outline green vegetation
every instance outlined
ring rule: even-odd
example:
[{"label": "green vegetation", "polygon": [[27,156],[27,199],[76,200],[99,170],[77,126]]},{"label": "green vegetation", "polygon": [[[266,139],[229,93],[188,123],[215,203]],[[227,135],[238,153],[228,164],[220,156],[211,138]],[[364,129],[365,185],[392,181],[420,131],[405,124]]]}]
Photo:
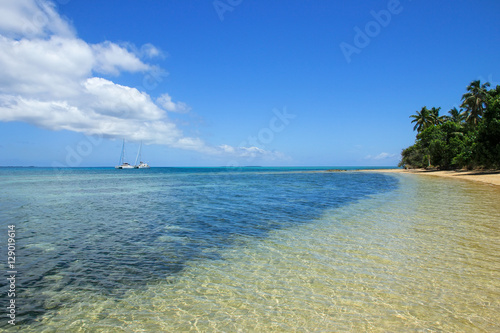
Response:
[{"label": "green vegetation", "polygon": [[493,89],[487,90],[489,83],[482,84],[478,80],[473,82],[467,87],[467,91],[462,97],[462,103],[458,111],[456,107],[448,111],[448,115],[439,116],[440,108],[430,108],[424,107],[414,115],[410,116],[415,124],[414,128],[417,132],[415,144],[402,151],[402,159],[398,166],[409,168],[419,168],[436,167],[440,169],[483,168],[495,169],[500,168],[500,85]]}]

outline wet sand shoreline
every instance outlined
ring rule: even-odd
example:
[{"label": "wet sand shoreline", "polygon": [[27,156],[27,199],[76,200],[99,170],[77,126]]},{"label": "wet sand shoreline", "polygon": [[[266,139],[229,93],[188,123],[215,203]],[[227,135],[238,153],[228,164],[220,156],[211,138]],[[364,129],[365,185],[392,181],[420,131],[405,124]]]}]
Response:
[{"label": "wet sand shoreline", "polygon": [[448,170],[444,171],[438,170],[412,169],[408,170],[400,169],[369,169],[365,170],[358,170],[364,172],[374,172],[397,173],[402,173],[415,174],[429,176],[443,177],[468,180],[490,184],[500,186],[500,170],[487,170],[483,171],[479,170]]}]

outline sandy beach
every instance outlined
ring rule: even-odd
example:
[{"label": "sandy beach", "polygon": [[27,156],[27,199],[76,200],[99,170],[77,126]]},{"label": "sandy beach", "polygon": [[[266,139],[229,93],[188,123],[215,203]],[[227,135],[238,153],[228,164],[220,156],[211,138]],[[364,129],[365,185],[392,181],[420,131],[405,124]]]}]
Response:
[{"label": "sandy beach", "polygon": [[500,186],[500,171],[469,171],[465,170],[449,171],[440,171],[420,169],[413,169],[409,170],[399,169],[378,169],[376,170],[361,170],[364,171],[376,172],[399,173],[409,173],[429,176],[444,177],[469,180],[491,184],[498,186]]}]

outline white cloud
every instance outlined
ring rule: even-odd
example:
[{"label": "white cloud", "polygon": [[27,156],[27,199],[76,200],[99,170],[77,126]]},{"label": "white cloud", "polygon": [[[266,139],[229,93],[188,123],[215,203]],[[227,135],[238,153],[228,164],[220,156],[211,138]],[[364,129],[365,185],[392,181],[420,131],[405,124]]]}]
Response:
[{"label": "white cloud", "polygon": [[86,80],[83,84],[84,91],[90,98],[84,102],[84,107],[100,114],[126,119],[160,120],[166,116],[164,111],[151,101],[150,96],[133,88],[116,84],[106,79],[94,77]]},{"label": "white cloud", "polygon": [[266,150],[255,146],[249,147],[235,147],[228,145],[224,144],[217,147],[212,153],[222,155],[229,156],[239,158],[249,161],[263,159],[268,160],[288,160],[289,158],[284,154],[280,152]]},{"label": "white cloud", "polygon": [[17,41],[0,35],[0,68],[2,72],[0,76],[0,93],[7,93],[46,99],[57,98],[70,98],[79,93],[78,88],[81,81],[90,74],[93,64],[93,57],[90,47],[81,40],[54,36],[49,39],[24,39]]},{"label": "white cloud", "polygon": [[78,38],[71,25],[56,12],[54,4],[45,0],[0,1],[0,121],[23,121],[48,130],[66,130],[115,139],[124,139],[168,146],[221,156],[231,156],[248,158],[263,157],[273,159],[281,155],[255,147],[233,147],[226,145],[211,147],[198,138],[185,136],[182,132],[168,117],[167,112],[188,113],[191,107],[182,102],[174,102],[167,92],[154,101],[148,94],[135,88],[125,86],[97,76],[103,74],[118,75],[123,72],[147,72],[159,70],[158,68],[142,61],[141,58],[163,57],[163,53],[153,45],[145,44],[138,52],[133,46],[125,44],[120,45],[107,41],[97,44],[90,44]]},{"label": "white cloud", "polygon": [[146,44],[145,44],[141,47],[140,54],[142,57],[151,58],[160,57],[164,57],[164,55],[162,51],[153,45],[148,43]]},{"label": "white cloud", "polygon": [[51,35],[55,35],[63,37],[74,37],[74,31],[70,24],[60,17],[56,11],[54,4],[48,1],[38,0],[17,0],[13,1],[5,0],[0,3],[0,34],[12,38],[42,38]]},{"label": "white cloud", "polygon": [[239,147],[235,148],[235,156],[253,160],[254,159],[280,160],[287,159],[287,156],[280,152],[274,151],[270,151],[253,146],[251,147]]},{"label": "white cloud", "polygon": [[392,159],[398,156],[396,154],[392,154],[384,152],[383,152],[379,154],[374,156],[370,155],[368,155],[364,158],[366,159],[371,160],[383,160]]},{"label": "white cloud", "polygon": [[235,152],[235,148],[231,146],[224,144],[222,145],[220,145],[219,148],[222,152],[233,154]]},{"label": "white cloud", "polygon": [[123,71],[136,72],[151,70],[151,66],[144,63],[134,54],[128,51],[126,48],[118,46],[117,44],[107,41],[102,43],[93,45],[91,46],[94,53],[94,70],[100,73],[117,75]]},{"label": "white cloud", "polygon": [[173,103],[171,96],[166,93],[162,95],[157,99],[157,103],[161,106],[166,110],[171,112],[182,113],[186,113],[190,111],[190,107],[186,104],[182,102]]}]

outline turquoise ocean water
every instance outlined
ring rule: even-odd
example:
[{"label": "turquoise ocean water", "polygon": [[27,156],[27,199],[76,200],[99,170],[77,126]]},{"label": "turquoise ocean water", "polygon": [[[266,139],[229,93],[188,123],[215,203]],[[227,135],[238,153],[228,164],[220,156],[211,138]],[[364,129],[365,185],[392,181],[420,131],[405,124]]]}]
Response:
[{"label": "turquoise ocean water", "polygon": [[[7,277],[7,225],[16,225],[16,327],[9,327],[6,310],[0,322],[0,329],[28,331],[115,331],[119,332],[238,331],[500,331],[500,192],[497,187],[469,182],[401,174],[389,174],[351,171],[324,173],[309,169],[248,167],[244,168],[154,168],[147,170],[118,170],[106,168],[47,169],[39,168],[0,168],[0,212],[3,273]],[[3,310],[7,305],[7,279],[0,280]]]}]

